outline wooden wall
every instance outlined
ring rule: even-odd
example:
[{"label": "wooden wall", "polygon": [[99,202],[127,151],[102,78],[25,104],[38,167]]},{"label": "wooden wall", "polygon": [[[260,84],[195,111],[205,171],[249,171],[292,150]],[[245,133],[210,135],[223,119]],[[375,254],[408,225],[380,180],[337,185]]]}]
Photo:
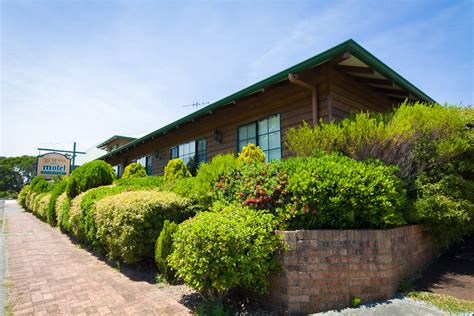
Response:
[{"label": "wooden wall", "polygon": [[[152,171],[154,175],[162,175],[170,156],[170,148],[189,141],[203,138],[207,138],[207,147],[208,161],[218,153],[236,152],[237,142],[237,130],[238,126],[255,121],[276,113],[280,113],[282,137],[282,156],[286,157],[290,153],[284,148],[285,132],[288,128],[299,126],[304,121],[312,124],[311,92],[287,81],[277,86],[270,87],[263,92],[237,100],[235,104],[218,109],[195,120],[128,150],[118,156],[108,158],[107,161],[113,165],[126,162],[148,154],[152,155]],[[348,115],[351,111],[364,110],[385,111],[391,106],[387,99],[372,91],[366,86],[357,82],[348,75],[326,67],[320,67],[304,73],[300,78],[316,86],[318,90],[318,101],[319,117],[328,122],[331,118],[336,120]],[[217,143],[213,140],[212,133],[214,129],[218,129],[222,134],[222,143]]]}]

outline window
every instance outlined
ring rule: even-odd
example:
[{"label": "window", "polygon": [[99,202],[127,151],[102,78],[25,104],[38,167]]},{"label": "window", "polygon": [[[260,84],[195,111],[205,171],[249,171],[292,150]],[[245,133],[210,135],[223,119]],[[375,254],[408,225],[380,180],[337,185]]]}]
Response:
[{"label": "window", "polygon": [[259,146],[265,154],[267,162],[278,159],[281,159],[281,145],[280,122],[280,114],[276,114],[260,120],[243,126],[238,128],[238,151],[240,152],[245,145],[252,143]]},{"label": "window", "polygon": [[122,164],[119,164],[113,167],[113,168],[116,174],[117,178],[120,178],[122,176],[123,170]]},{"label": "window", "polygon": [[147,175],[152,175],[152,160],[150,155],[139,158],[139,159],[136,160],[136,162],[140,163],[146,170]]},{"label": "window", "polygon": [[171,148],[170,155],[171,159],[179,158],[183,160],[183,161],[187,167],[190,162],[195,162],[197,167],[201,163],[207,161],[207,141],[204,137],[204,139],[194,140]]}]

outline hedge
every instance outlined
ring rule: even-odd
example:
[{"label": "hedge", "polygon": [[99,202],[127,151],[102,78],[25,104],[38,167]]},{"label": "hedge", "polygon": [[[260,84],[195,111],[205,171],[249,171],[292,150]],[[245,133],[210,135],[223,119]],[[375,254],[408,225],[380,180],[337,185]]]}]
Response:
[{"label": "hedge", "polygon": [[70,230],[69,219],[69,212],[70,204],[69,206],[70,201],[68,197],[67,196],[66,192],[63,192],[63,193],[59,195],[55,203],[56,222],[58,227],[63,231],[68,231]]},{"label": "hedge", "polygon": [[84,164],[73,171],[67,182],[66,190],[68,197],[73,198],[79,194],[93,188],[101,186],[106,185],[112,184],[115,178],[115,173],[112,167],[107,163],[103,161],[95,160]]},{"label": "hedge", "polygon": [[180,222],[191,215],[187,209],[188,204],[187,200],[170,192],[142,191],[132,191],[118,194],[110,197],[106,197],[96,203],[96,213],[97,237],[100,243],[104,246],[109,258],[113,260],[120,258],[127,263],[135,264],[146,259],[153,259],[154,255],[154,247],[163,225],[163,222],[167,219],[171,221]]},{"label": "hedge", "polygon": [[174,236],[173,252],[168,258],[170,266],[176,271],[176,275],[183,279],[186,284],[200,292],[207,299],[221,301],[227,292],[234,288],[245,288],[265,293],[268,285],[268,274],[278,267],[274,254],[282,245],[280,238],[274,233],[275,223],[273,215],[260,211],[255,211],[244,207],[231,205],[226,207],[220,212],[202,212],[195,217],[180,224]]}]

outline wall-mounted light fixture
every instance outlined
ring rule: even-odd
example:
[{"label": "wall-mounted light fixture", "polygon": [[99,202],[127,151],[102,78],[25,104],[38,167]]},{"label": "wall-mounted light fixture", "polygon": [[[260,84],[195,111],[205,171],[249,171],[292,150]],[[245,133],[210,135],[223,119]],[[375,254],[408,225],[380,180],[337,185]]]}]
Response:
[{"label": "wall-mounted light fixture", "polygon": [[213,137],[213,138],[215,142],[221,144],[222,142],[222,134],[218,129],[214,129],[213,134],[212,133]]},{"label": "wall-mounted light fixture", "polygon": [[154,153],[155,158],[161,159],[160,158],[160,151],[158,150],[157,149]]}]

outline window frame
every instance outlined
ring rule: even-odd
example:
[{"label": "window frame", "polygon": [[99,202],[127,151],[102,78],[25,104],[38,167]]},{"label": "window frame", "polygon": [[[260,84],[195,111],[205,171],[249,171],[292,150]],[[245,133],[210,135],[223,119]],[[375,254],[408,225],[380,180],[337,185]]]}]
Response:
[{"label": "window frame", "polygon": [[[259,137],[258,122],[263,120],[268,119],[273,116],[278,115],[279,119],[280,144],[280,160],[283,159],[283,152],[282,137],[281,133],[282,129],[281,124],[281,118],[282,116],[280,112],[276,112],[276,113],[271,114],[262,118],[242,124],[237,126],[236,149],[236,155],[238,155],[239,151],[240,133],[239,131],[241,127],[243,127],[251,124],[255,124],[256,146],[259,146]],[[268,136],[271,133],[267,133]]]},{"label": "window frame", "polygon": [[[201,154],[199,153],[203,154],[203,151],[199,151],[198,144],[199,141],[205,141],[205,156],[206,156],[204,161],[200,161],[199,164],[203,163],[208,161],[208,144],[207,137],[202,137],[200,138],[196,138],[196,139],[181,143],[177,145],[170,148],[170,160],[173,159],[180,159],[184,161],[180,156],[179,147],[182,145],[187,144],[193,142],[194,144],[194,154],[193,158],[195,159]],[[176,150],[177,156],[173,158],[173,150]]]}]

